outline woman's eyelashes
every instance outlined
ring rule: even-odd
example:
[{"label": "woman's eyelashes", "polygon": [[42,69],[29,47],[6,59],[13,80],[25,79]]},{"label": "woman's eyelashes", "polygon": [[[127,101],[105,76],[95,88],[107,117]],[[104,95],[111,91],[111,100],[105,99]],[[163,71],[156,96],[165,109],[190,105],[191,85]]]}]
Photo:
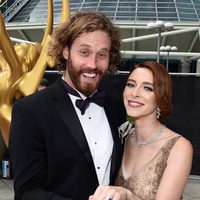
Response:
[{"label": "woman's eyelashes", "polygon": [[[144,90],[153,92],[154,90],[153,91],[153,86],[151,86],[151,84],[146,85],[146,84],[145,84],[140,87],[144,89]],[[134,88],[138,86],[137,85],[135,82],[128,82],[127,81],[126,86],[130,88]],[[150,85],[150,86],[149,87],[149,85]]]},{"label": "woman's eyelashes", "polygon": [[152,87],[148,86],[144,86],[144,89],[148,91],[153,92],[154,91]]},{"label": "woman's eyelashes", "polygon": [[135,83],[133,82],[127,82],[126,85],[128,87],[135,87]]}]

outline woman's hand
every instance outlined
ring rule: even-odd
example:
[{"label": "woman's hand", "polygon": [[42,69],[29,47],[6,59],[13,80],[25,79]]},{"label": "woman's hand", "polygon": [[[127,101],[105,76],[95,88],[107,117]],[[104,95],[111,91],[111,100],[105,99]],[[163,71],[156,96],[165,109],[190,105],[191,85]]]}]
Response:
[{"label": "woman's hand", "polygon": [[114,186],[108,186],[101,185],[100,184],[93,195],[89,197],[89,200],[131,200],[132,193],[128,190],[122,187]]}]

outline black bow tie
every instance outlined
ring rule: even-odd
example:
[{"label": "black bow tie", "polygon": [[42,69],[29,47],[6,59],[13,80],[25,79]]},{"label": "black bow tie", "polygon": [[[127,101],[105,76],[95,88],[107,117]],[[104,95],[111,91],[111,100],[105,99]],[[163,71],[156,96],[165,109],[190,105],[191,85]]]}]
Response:
[{"label": "black bow tie", "polygon": [[100,106],[103,107],[105,99],[105,93],[102,91],[97,91],[94,95],[90,97],[91,96],[87,97],[84,101],[81,97],[77,91],[75,90],[70,86],[63,80],[62,81],[62,82],[68,93],[78,97],[81,99],[77,99],[75,103],[76,107],[80,109],[82,116],[85,112],[85,111],[88,107],[90,103],[91,102],[95,103]]}]

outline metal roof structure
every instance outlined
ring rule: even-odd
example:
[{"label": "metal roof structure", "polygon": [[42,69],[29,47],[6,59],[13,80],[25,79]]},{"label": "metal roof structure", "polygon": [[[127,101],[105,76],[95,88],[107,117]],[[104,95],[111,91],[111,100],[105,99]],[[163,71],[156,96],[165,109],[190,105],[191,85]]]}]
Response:
[{"label": "metal roof structure", "polygon": [[[158,45],[159,33],[160,35],[160,46],[164,46],[168,45],[177,47],[177,52],[170,52],[170,59],[180,60],[183,63],[189,63],[192,61],[197,61],[200,57],[200,0],[70,0],[70,15],[81,10],[92,10],[105,13],[119,28],[122,40],[122,50],[124,58],[145,59],[156,58],[158,54]],[[5,12],[3,13],[8,33],[14,42],[22,41],[41,42],[46,25],[47,11],[47,0],[15,0],[13,4],[7,8]],[[168,31],[163,29],[150,28],[146,25],[150,22],[154,22],[162,20],[165,23],[169,22],[173,23],[173,30]],[[62,4],[62,0],[54,0],[54,24],[55,26],[59,24]],[[161,59],[166,59],[167,52],[159,52]],[[3,6],[7,6],[5,2]]]}]

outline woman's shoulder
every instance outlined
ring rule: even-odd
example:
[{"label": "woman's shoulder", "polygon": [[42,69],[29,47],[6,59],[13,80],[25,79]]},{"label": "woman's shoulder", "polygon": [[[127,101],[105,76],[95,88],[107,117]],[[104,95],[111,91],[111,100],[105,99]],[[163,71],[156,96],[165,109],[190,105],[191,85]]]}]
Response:
[{"label": "woman's shoulder", "polygon": [[176,140],[176,141],[172,149],[170,154],[172,154],[169,156],[175,159],[179,158],[180,159],[181,157],[185,158],[189,156],[190,157],[192,157],[193,151],[193,147],[190,141],[186,138],[178,133],[175,132],[171,130],[169,130],[171,133],[171,138]]},{"label": "woman's shoulder", "polygon": [[177,141],[175,145],[179,150],[179,148],[181,149],[186,147],[191,148],[192,146],[191,142],[185,137],[178,133],[173,131],[170,129],[168,129],[169,134],[171,137],[172,138],[177,138]]}]

